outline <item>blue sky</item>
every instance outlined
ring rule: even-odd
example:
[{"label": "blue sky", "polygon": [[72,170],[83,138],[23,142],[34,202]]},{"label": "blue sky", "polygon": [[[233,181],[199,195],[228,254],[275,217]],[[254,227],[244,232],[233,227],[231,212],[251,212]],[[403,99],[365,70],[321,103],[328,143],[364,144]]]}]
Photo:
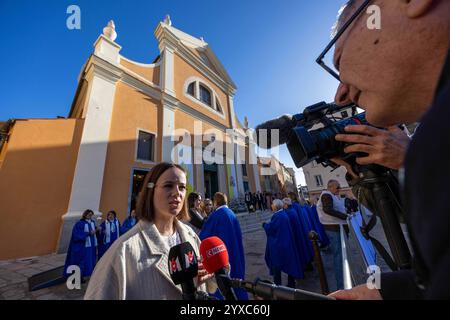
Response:
[{"label": "blue sky", "polygon": [[[2,76],[0,80],[0,121],[12,118],[53,118],[57,116],[67,116],[77,85],[77,78],[82,66],[93,50],[93,44],[109,20],[114,19],[118,36],[116,42],[123,47],[121,54],[135,61],[150,63],[159,53],[153,31],[166,14],[170,14],[173,26],[197,37],[203,37],[210,45],[238,86],[238,91],[235,98],[235,108],[240,120],[248,116],[251,127],[284,113],[297,113],[307,106],[323,100],[332,101],[338,83],[313,62],[329,40],[330,32],[338,10],[345,0],[266,0],[262,1],[250,0],[148,0],[144,1],[136,0],[0,0],[0,31],[2,46],[0,57]],[[81,8],[81,30],[70,30],[66,28],[67,7],[74,4]],[[286,165],[295,167],[286,149],[282,147],[280,158]],[[299,183],[304,181],[302,175],[298,173]]]}]

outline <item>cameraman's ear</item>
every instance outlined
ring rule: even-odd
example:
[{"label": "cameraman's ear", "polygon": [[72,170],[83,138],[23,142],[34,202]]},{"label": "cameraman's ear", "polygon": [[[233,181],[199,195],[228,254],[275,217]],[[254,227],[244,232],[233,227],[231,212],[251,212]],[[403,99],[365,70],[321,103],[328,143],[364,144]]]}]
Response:
[{"label": "cameraman's ear", "polygon": [[436,0],[406,0],[407,6],[407,10],[406,12],[408,17],[412,19],[418,18],[424,15],[429,11],[433,4],[435,4]]}]

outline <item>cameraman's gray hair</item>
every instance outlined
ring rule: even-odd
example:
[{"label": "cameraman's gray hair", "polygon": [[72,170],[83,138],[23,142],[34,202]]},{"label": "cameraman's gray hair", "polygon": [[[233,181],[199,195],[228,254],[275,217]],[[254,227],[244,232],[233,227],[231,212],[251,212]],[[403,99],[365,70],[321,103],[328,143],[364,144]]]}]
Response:
[{"label": "cameraman's gray hair", "polygon": [[332,28],[330,37],[331,39],[335,37],[340,28],[340,27],[343,23],[343,19],[345,19],[348,13],[349,9],[350,9],[354,6],[355,2],[355,0],[348,0],[347,3],[342,6],[338,12],[336,21]]},{"label": "cameraman's gray hair", "polygon": [[283,201],[284,205],[286,205],[291,206],[292,204],[292,200],[289,198],[284,198]]},{"label": "cameraman's gray hair", "polygon": [[274,207],[277,211],[283,209],[284,207],[283,201],[279,199],[274,199],[272,203]]}]

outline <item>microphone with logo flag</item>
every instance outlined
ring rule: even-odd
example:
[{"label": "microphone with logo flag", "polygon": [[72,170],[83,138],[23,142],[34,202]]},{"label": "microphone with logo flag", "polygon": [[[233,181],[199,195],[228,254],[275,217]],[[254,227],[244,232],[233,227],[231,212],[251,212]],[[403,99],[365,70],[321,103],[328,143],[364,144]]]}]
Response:
[{"label": "microphone with logo flag", "polygon": [[210,237],[203,240],[200,245],[200,254],[202,258],[202,262],[208,273],[214,273],[216,281],[220,291],[226,300],[238,300],[231,284],[231,280],[229,276],[229,259],[227,249],[225,245],[221,239],[217,237]]},{"label": "microphone with logo flag", "polygon": [[192,246],[189,242],[185,242],[171,248],[169,252],[168,261],[168,267],[171,278],[175,285],[181,285],[183,294],[183,300],[196,300],[198,296],[196,287],[195,287],[193,279],[198,276],[198,259]]}]

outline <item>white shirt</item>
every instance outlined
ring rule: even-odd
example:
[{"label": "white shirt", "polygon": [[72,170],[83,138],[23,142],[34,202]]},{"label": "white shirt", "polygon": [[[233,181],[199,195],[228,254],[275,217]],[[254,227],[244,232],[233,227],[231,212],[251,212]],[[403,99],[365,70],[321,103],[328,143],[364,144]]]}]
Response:
[{"label": "white shirt", "polygon": [[333,200],[333,209],[340,212],[345,214],[346,212],[345,204],[345,200],[335,195],[328,191],[323,191],[318,202],[317,206],[317,210],[320,222],[324,225],[334,225],[339,224],[346,225],[347,221],[338,218],[325,213],[323,210],[322,197],[325,193],[331,196]]},{"label": "white shirt", "polygon": [[170,248],[171,248],[181,243],[181,238],[179,232],[176,231],[174,234],[167,236],[161,235],[162,240],[169,250],[170,252]]}]

